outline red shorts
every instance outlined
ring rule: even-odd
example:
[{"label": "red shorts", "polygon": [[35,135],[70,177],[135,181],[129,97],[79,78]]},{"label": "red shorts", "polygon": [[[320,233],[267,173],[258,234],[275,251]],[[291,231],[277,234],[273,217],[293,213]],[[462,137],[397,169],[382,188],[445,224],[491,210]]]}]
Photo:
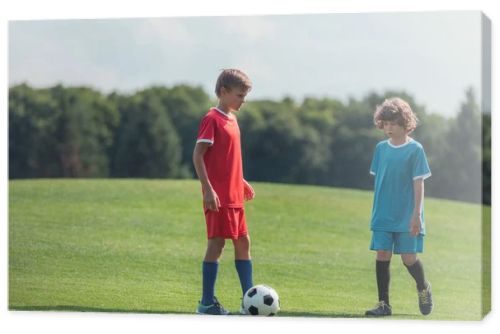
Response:
[{"label": "red shorts", "polygon": [[237,239],[248,234],[245,217],[244,208],[229,208],[221,207],[218,212],[206,209],[204,210],[207,229],[208,240],[215,237],[222,237],[225,239]]}]

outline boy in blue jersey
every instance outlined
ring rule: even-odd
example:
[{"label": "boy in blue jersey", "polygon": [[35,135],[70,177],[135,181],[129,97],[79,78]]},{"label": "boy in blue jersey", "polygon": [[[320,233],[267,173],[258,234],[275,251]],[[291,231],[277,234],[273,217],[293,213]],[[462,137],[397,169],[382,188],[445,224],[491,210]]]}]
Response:
[{"label": "boy in blue jersey", "polygon": [[408,103],[399,98],[392,98],[384,101],[376,110],[374,117],[374,123],[380,130],[381,128],[389,139],[379,142],[376,146],[369,173],[375,176],[374,197],[371,222],[372,237],[370,249],[376,251],[376,275],[379,303],[372,309],[366,311],[365,315],[376,316],[385,316],[393,314],[389,299],[390,261],[393,253],[400,254],[403,262],[416,283],[420,310],[422,314],[427,315],[431,312],[433,307],[430,283],[425,278],[422,262],[417,258],[417,253],[423,252],[423,238],[425,234],[425,227],[423,207],[424,189],[424,179],[428,178],[431,174],[424,150],[421,144],[408,136],[416,128],[418,120]]}]

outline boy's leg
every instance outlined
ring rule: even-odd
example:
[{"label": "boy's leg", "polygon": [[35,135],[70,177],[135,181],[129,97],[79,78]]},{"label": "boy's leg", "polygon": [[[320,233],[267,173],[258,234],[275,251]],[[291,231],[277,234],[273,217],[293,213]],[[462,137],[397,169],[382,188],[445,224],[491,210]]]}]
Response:
[{"label": "boy's leg", "polygon": [[202,271],[203,277],[203,293],[201,303],[204,305],[210,305],[214,303],[214,296],[215,284],[217,276],[218,268],[218,261],[222,253],[225,243],[225,238],[217,237],[215,238],[208,239],[207,249],[203,263]]},{"label": "boy's leg", "polygon": [[379,301],[384,301],[388,305],[390,305],[389,298],[390,273],[390,262],[392,255],[392,253],[388,251],[377,251],[376,268],[376,275]]},{"label": "boy's leg", "polygon": [[388,316],[392,314],[392,310],[389,301],[389,294],[390,272],[390,260],[393,252],[378,250],[376,260],[376,275],[379,301],[375,307],[365,312],[365,315],[372,316]]},{"label": "boy's leg", "polygon": [[403,262],[409,272],[416,282],[420,310],[423,315],[427,315],[431,313],[433,306],[432,296],[430,283],[426,281],[423,266],[421,262],[417,257],[417,253],[421,253],[423,250],[423,236],[412,236],[408,233],[401,234],[398,244]]},{"label": "boy's leg", "polygon": [[253,285],[252,263],[250,255],[250,239],[248,235],[245,235],[233,240],[233,242],[235,253],[235,266],[238,273],[242,290],[243,296],[249,288],[250,289]]},{"label": "boy's leg", "polygon": [[375,308],[366,311],[364,315],[375,316],[387,316],[392,314],[392,310],[389,301],[390,268],[390,262],[392,255],[394,233],[382,231],[373,231],[370,249],[376,251],[376,276],[379,301]]},{"label": "boy's leg", "polygon": [[417,258],[416,254],[407,253],[405,254],[401,254],[402,259],[404,264],[411,275],[415,280],[417,286],[417,290],[421,291],[422,290],[426,289],[427,283],[425,279],[424,270],[421,261]]},{"label": "boy's leg", "polygon": [[417,285],[417,289],[419,305],[420,312],[424,315],[428,315],[432,312],[433,304],[432,298],[431,287],[430,283],[426,281],[424,273],[423,266],[420,260],[416,258],[416,254],[402,254],[403,261],[406,267],[411,275],[415,280]]}]

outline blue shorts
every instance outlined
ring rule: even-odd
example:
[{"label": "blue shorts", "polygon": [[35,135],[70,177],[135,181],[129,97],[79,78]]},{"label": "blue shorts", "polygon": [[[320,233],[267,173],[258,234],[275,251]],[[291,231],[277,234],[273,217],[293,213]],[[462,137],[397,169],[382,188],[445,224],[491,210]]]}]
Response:
[{"label": "blue shorts", "polygon": [[379,250],[389,251],[395,254],[408,253],[423,253],[423,235],[414,236],[407,232],[394,232],[376,231],[372,231],[372,238],[370,248],[372,250],[378,251]]}]

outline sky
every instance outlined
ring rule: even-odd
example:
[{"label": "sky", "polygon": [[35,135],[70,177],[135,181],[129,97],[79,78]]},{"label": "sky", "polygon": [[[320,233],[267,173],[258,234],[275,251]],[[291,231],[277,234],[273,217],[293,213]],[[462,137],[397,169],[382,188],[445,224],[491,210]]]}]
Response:
[{"label": "sky", "polygon": [[171,86],[182,83],[201,86],[213,96],[213,86],[220,69],[234,67],[243,69],[252,79],[254,87],[248,99],[280,99],[289,96],[299,101],[306,97],[337,98],[345,102],[349,97],[360,98],[373,91],[379,93],[389,90],[406,91],[429,111],[451,116],[458,112],[467,88],[472,87],[479,96],[481,85],[481,15],[479,11],[439,11],[435,12],[403,13],[310,14],[284,15],[142,18],[130,19],[30,20],[10,20],[8,30],[8,50],[9,86],[25,82],[36,87],[44,87],[58,84],[91,86],[105,93],[113,91],[128,93],[153,85]]}]

